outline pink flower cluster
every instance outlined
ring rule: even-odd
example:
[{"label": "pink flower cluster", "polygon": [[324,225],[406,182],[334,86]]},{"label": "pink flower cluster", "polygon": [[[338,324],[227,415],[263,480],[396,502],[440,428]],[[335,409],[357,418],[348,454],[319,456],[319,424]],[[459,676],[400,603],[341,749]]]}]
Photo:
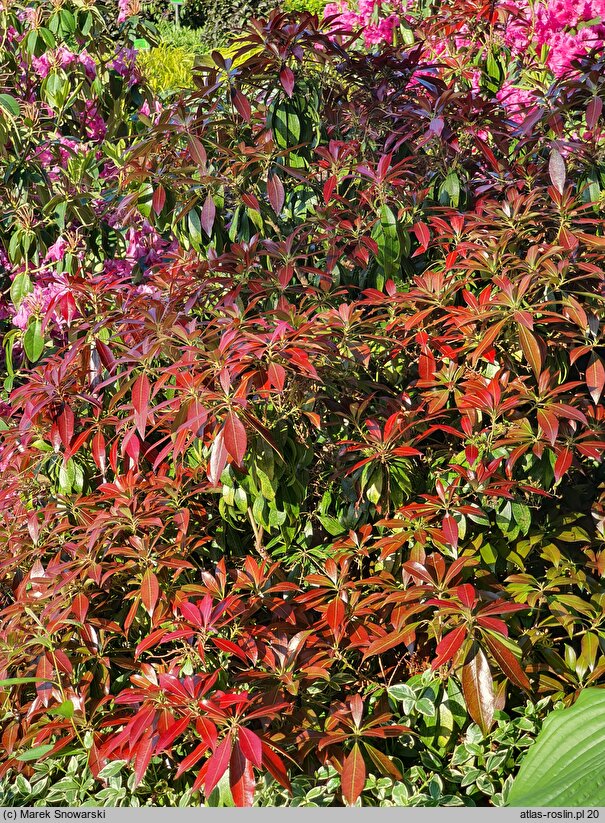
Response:
[{"label": "pink flower cluster", "polygon": [[141,9],[141,0],[118,0],[118,14],[117,23],[123,23],[130,17],[138,13]]},{"label": "pink flower cluster", "polygon": [[380,0],[359,0],[356,11],[352,10],[345,0],[339,0],[335,3],[329,3],[324,10],[324,17],[337,16],[334,22],[334,28],[349,31],[355,31],[362,28],[365,45],[369,47],[383,42],[392,44],[395,30],[399,25],[407,6],[407,0],[391,0],[387,3]]},{"label": "pink flower cluster", "polygon": [[73,318],[75,311],[75,303],[67,282],[58,274],[56,279],[44,285],[38,283],[34,286],[33,291],[26,295],[12,319],[13,325],[23,330],[27,328],[31,316],[35,316],[45,319],[50,311],[52,319],[60,326],[66,324]]},{"label": "pink flower cluster", "polygon": [[509,118],[514,121],[520,123],[524,120],[528,112],[536,104],[536,96],[532,91],[517,87],[506,81],[495,96],[506,110]]},{"label": "pink flower cluster", "polygon": [[603,49],[605,45],[605,0],[549,0],[532,5],[526,0],[514,0],[506,5],[510,16],[505,32],[505,42],[511,49],[514,56],[521,56],[532,43],[538,52],[545,45],[548,50],[546,64],[557,77],[570,69],[573,60],[585,54],[593,48]]},{"label": "pink flower cluster", "polygon": [[75,63],[79,63],[83,68],[88,79],[94,80],[96,73],[96,65],[93,59],[85,49],[77,55],[64,46],[60,46],[56,50],[46,52],[39,57],[32,57],[32,65],[39,77],[43,79],[46,78],[52,69],[60,68],[63,69],[71,66]]}]

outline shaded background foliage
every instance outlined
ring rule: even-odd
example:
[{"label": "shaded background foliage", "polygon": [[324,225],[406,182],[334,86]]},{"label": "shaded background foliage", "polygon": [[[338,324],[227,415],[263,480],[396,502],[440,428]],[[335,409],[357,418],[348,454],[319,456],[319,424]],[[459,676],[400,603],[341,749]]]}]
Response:
[{"label": "shaded background foliage", "polygon": [[[395,45],[368,49],[342,22],[276,13],[249,28],[228,58],[217,51],[194,70],[195,89],[157,101],[130,50],[138,35],[156,36],[138,14],[104,30],[104,16],[75,2],[71,15],[92,14],[83,42],[93,63],[77,60],[72,28],[43,4],[33,39],[23,7],[3,13],[18,34],[3,55],[3,182],[23,198],[2,219],[6,370],[2,408],[0,569],[3,597],[0,625],[3,773],[13,802],[95,800],[109,803],[332,804],[504,804],[519,758],[554,704],[570,704],[586,685],[601,684],[604,669],[603,344],[603,56],[586,54],[559,77],[542,66],[543,86],[522,116],[498,94],[519,66],[494,38],[508,23],[501,7],[446,6]],[[454,57],[433,45],[447,21],[455,37],[472,17],[478,36]],[[29,80],[19,95],[8,73],[21,65]]]}]

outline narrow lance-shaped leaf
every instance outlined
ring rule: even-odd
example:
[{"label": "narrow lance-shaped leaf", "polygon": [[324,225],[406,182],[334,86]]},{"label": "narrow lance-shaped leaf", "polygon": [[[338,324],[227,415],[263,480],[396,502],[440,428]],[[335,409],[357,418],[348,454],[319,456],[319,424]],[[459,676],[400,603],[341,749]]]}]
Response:
[{"label": "narrow lance-shaped leaf", "polygon": [[147,375],[143,373],[136,380],[132,389],[132,403],[134,410],[134,420],[136,428],[142,440],[145,440],[145,432],[147,419],[149,411],[150,389],[150,384]]},{"label": "narrow lance-shaped leaf", "polygon": [[150,616],[153,614],[159,595],[159,586],[157,578],[153,571],[149,570],[144,575],[141,585],[141,600],[146,610]]},{"label": "narrow lance-shaped leaf", "polygon": [[246,431],[244,426],[235,412],[229,411],[225,420],[224,433],[224,441],[226,450],[238,466],[241,465],[246,451],[247,441]]},{"label": "narrow lance-shaped leaf", "polygon": [[230,737],[227,737],[218,745],[216,750],[208,761],[205,776],[205,780],[204,791],[207,797],[208,797],[229,766],[232,743]]},{"label": "narrow lance-shaped leaf", "polygon": [[483,641],[507,678],[513,682],[514,684],[527,691],[531,691],[531,685],[517,658],[511,649],[512,641],[495,636],[486,630],[483,634]]},{"label": "narrow lance-shaped leaf", "polygon": [[366,773],[365,763],[358,743],[355,743],[351,751],[344,761],[341,776],[341,785],[343,797],[348,805],[353,805],[359,797],[365,785]]},{"label": "narrow lance-shaped leaf", "polygon": [[493,723],[495,704],[495,699],[492,676],[486,656],[477,642],[473,642],[466,657],[462,670],[461,676],[463,692],[469,713],[486,736]]},{"label": "narrow lance-shaped leaf", "polygon": [[267,193],[269,201],[275,213],[280,214],[284,205],[285,197],[285,191],[281,180],[277,174],[274,173],[269,176],[267,183]]},{"label": "narrow lance-shaped leaf", "polygon": [[554,148],[551,151],[549,162],[549,175],[552,183],[559,193],[563,194],[566,178],[566,168],[564,159],[558,150]]},{"label": "narrow lance-shaped leaf", "polygon": [[467,635],[467,630],[466,626],[459,626],[444,636],[436,648],[436,656],[431,665],[433,669],[436,669],[453,659],[458,651],[461,647]]},{"label": "narrow lance-shaped leaf", "polygon": [[251,807],[253,804],[255,789],[255,783],[253,767],[252,763],[244,756],[242,749],[237,741],[233,745],[231,753],[229,765],[229,783],[233,799],[237,807]]},{"label": "narrow lance-shaped leaf", "polygon": [[208,237],[211,236],[216,214],[216,207],[212,196],[208,193],[203,205],[200,219],[202,228]]},{"label": "narrow lance-shaped leaf", "polygon": [[586,370],[586,382],[588,390],[594,403],[598,403],[605,387],[605,367],[599,355],[592,350]]},{"label": "narrow lance-shaped leaf", "polygon": [[540,345],[535,335],[523,325],[519,324],[517,327],[518,329],[520,344],[525,357],[536,377],[538,379],[542,370],[542,355]]}]

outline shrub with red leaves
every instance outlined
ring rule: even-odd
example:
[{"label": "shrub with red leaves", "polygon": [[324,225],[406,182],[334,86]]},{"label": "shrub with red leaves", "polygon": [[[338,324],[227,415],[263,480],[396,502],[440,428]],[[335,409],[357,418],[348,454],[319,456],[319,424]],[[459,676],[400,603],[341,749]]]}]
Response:
[{"label": "shrub with red leaves", "polygon": [[[548,105],[531,107],[521,123],[508,119],[494,92],[473,90],[425,59],[421,42],[371,53],[357,52],[309,15],[297,20],[277,14],[245,35],[234,64],[215,53],[215,67],[198,71],[196,91],[164,112],[129,153],[123,214],[151,200],[150,225],[181,244],[168,263],[147,274],[144,283],[81,271],[68,278],[75,305],[67,344],[47,348],[39,364],[21,368],[3,420],[0,553],[4,606],[0,615],[0,685],[11,708],[2,718],[2,772],[31,769],[25,754],[85,750],[93,776],[114,759],[127,760],[139,782],[152,762],[206,798],[227,774],[234,803],[250,806],[261,774],[289,789],[294,775],[331,764],[341,776],[337,803],[358,803],[368,772],[401,780],[405,762],[419,763],[425,751],[450,752],[471,721],[487,736],[500,712],[549,695],[570,702],[585,685],[603,682],[605,538],[603,359],[605,221],[600,193],[605,125],[592,103],[605,95],[605,61],[587,57],[547,90]],[[430,731],[393,700],[393,688],[432,668],[437,687],[460,688],[468,716],[454,723],[445,700]],[[491,13],[469,2],[467,18]]]}]

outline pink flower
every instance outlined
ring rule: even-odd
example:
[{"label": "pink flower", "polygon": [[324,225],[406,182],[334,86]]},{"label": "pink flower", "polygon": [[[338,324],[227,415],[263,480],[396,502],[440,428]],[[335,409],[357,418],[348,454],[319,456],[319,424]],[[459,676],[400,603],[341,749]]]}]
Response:
[{"label": "pink flower", "polygon": [[530,108],[536,104],[536,99],[535,95],[532,91],[516,87],[507,82],[500,89],[495,96],[505,109],[509,118],[515,122],[523,122]]},{"label": "pink flower", "polygon": [[57,65],[63,68],[67,67],[77,60],[77,56],[67,48],[62,45],[57,49],[55,57]]},{"label": "pink flower", "polygon": [[84,69],[86,75],[88,79],[93,80],[96,76],[96,64],[94,60],[88,53],[85,49],[78,56],[78,60]]},{"label": "pink flower", "polygon": [[136,66],[136,57],[137,51],[133,48],[122,47],[118,52],[109,65],[110,68],[129,81],[130,86],[134,85],[139,79],[139,75]]},{"label": "pink flower", "polygon": [[54,244],[49,247],[43,261],[45,264],[62,261],[64,259],[65,253],[68,247],[68,242],[63,237],[59,237]]},{"label": "pink flower", "polygon": [[32,64],[34,69],[39,76],[43,79],[47,77],[51,69],[52,65],[51,60],[48,53],[44,53],[39,57],[32,57]]},{"label": "pink flower", "polygon": [[[24,298],[12,319],[13,324],[22,330],[26,329],[31,316],[44,317],[52,307],[52,318],[59,326],[73,319],[75,308],[73,297],[65,281],[60,275],[57,279],[44,286],[36,284],[31,292]],[[60,308],[60,313],[56,310]]]},{"label": "pink flower", "polygon": [[329,3],[324,10],[324,18],[334,15],[338,15],[332,25],[335,31],[342,30],[353,33],[359,29],[363,28],[363,36],[366,47],[384,43],[392,44],[395,30],[400,23],[407,4],[407,0],[392,0],[388,3],[384,3],[380,0],[359,0],[356,9],[349,6],[345,0],[341,0],[337,3]]},{"label": "pink flower", "polygon": [[107,131],[107,127],[102,117],[99,112],[97,103],[93,100],[87,100],[85,104],[84,124],[87,136],[95,142],[99,142],[103,140]]},{"label": "pink flower", "polygon": [[117,21],[119,23],[126,21],[131,15],[131,0],[118,0],[118,9],[119,11]]}]

